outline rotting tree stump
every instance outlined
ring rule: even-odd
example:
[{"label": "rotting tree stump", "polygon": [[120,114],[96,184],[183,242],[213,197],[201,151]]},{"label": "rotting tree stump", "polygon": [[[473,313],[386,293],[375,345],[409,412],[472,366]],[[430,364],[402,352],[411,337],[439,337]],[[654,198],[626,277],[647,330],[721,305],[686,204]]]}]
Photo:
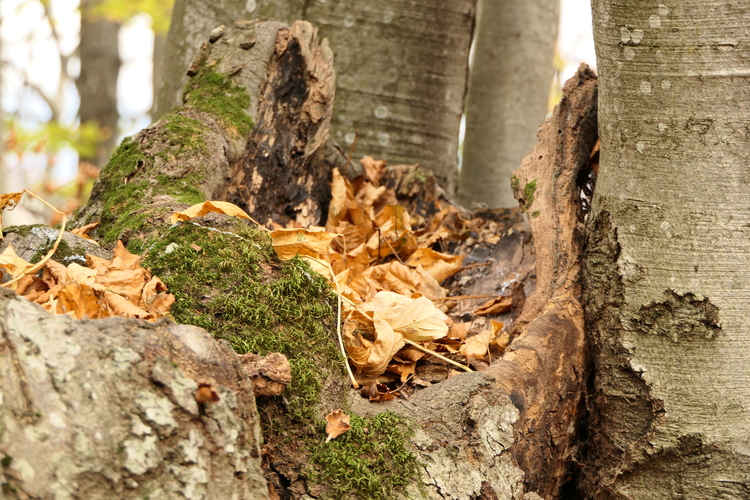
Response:
[{"label": "rotting tree stump", "polygon": [[[529,299],[518,323],[519,335],[502,358],[483,372],[459,375],[415,394],[410,400],[373,405],[352,394],[351,407],[362,416],[390,410],[414,419],[414,449],[422,464],[422,485],[412,484],[406,491],[406,496],[451,499],[487,498],[556,499],[574,454],[586,368],[580,293],[580,208],[576,180],[596,139],[596,81],[592,74],[583,69],[565,88],[562,103],[540,131],[539,144],[517,174],[522,201],[529,211],[537,256],[538,289]],[[97,238],[107,246],[121,238],[132,251],[148,251],[169,227],[170,214],[207,198],[236,202],[262,223],[320,223],[327,210],[328,186],[333,150],[328,133],[335,83],[330,51],[308,23],[299,22],[290,27],[272,21],[247,22],[216,30],[201,47],[189,71],[192,77],[184,93],[186,103],[152,126],[125,140],[103,171],[89,202],[76,217],[76,225],[100,221]],[[218,381],[224,400],[250,398],[246,406],[237,406],[251,422],[255,417],[245,375],[239,374],[233,383]],[[220,493],[207,491],[206,498],[229,498],[228,491],[240,498],[264,498],[264,485],[249,486],[235,479]],[[4,390],[4,401],[22,401],[31,366],[12,362],[13,392]],[[68,426],[56,434],[73,453],[77,438],[82,444],[97,439],[83,427]],[[11,411],[16,433],[38,424],[37,417],[51,426],[56,420],[46,412],[39,416]],[[162,381],[151,366],[141,382],[146,390],[161,390],[186,371],[179,362],[171,379]],[[309,487],[300,471],[291,471],[293,497],[297,498]],[[210,360],[198,355],[198,366],[187,379],[196,380],[213,369]],[[124,491],[137,491],[139,485],[123,479],[111,498],[128,498]],[[46,376],[53,394],[61,395],[52,375],[60,367],[47,359]],[[124,320],[109,325],[127,332],[144,327],[142,321]],[[19,487],[33,480],[16,463],[13,479]],[[171,475],[182,474],[168,457],[157,466]],[[254,434],[246,429],[252,467],[256,467]],[[328,394],[320,410],[329,411],[342,400]],[[9,426],[0,429],[0,452],[5,452]],[[72,407],[88,395],[77,391],[68,393]],[[204,434],[215,424],[225,430],[218,418],[206,419]],[[78,336],[78,323],[62,319],[63,323]],[[91,372],[105,374],[106,368],[91,362]],[[323,380],[324,391],[342,387]],[[4,352],[14,354],[5,333]],[[224,364],[237,365],[236,356],[228,355]],[[165,425],[155,416],[157,435]],[[2,299],[15,309],[18,299]],[[152,352],[165,352],[157,340]],[[149,461],[145,450],[135,459]],[[124,411],[120,417],[130,422],[133,417]],[[182,436],[183,428],[178,425],[174,435]],[[236,472],[237,463],[224,464]],[[93,327],[80,325],[81,334]],[[20,329],[19,338],[31,335]],[[197,448],[212,446],[205,440]],[[527,189],[536,180],[536,191]],[[58,487],[53,482],[39,487]]]}]

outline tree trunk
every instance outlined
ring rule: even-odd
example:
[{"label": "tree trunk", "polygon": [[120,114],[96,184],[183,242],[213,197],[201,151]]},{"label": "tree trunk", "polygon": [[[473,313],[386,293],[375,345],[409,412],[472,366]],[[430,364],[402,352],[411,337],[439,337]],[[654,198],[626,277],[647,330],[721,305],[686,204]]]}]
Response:
[{"label": "tree trunk", "polygon": [[[260,465],[260,430],[251,384],[235,352],[198,327],[165,323],[156,324],[118,318],[90,321],[75,321],[65,315],[56,316],[6,290],[0,288],[0,422],[0,441],[2,498],[102,498],[115,499],[170,498],[230,498],[262,500],[269,496]],[[218,401],[199,403],[195,395],[200,383],[208,383],[218,393]]]},{"label": "tree trunk", "polygon": [[100,168],[104,166],[116,144],[118,131],[117,83],[121,61],[119,55],[119,23],[99,18],[94,18],[89,11],[96,1],[83,1],[81,9],[81,25],[79,51],[81,65],[80,74],[76,81],[81,101],[79,115],[81,123],[92,122],[97,124],[102,134],[102,140],[98,143],[96,155],[90,158],[81,158]]},{"label": "tree trunk", "polygon": [[482,203],[492,208],[517,206],[510,184],[510,174],[520,165],[521,161],[534,147],[537,129],[544,120],[547,112],[550,88],[554,72],[553,62],[559,12],[559,0],[502,2],[479,0],[478,23],[471,69],[466,114],[466,130],[460,176],[458,201],[469,208],[473,203]]},{"label": "tree trunk", "polygon": [[[389,164],[418,163],[436,174],[441,185],[450,193],[455,192],[457,173],[458,135],[466,87],[469,51],[473,30],[474,0],[451,0],[436,7],[433,2],[422,1],[410,4],[391,0],[375,4],[367,0],[312,2],[291,1],[275,2],[258,0],[246,3],[251,15],[290,23],[297,19],[306,19],[320,28],[321,36],[328,39],[334,52],[338,77],[336,110],[332,125],[333,139],[345,148],[350,148],[358,131],[357,151],[389,160]],[[177,1],[168,43],[184,43],[184,51],[214,27],[229,21],[205,13],[206,6],[199,1]],[[179,85],[164,81],[156,117],[179,103]],[[189,63],[189,57],[179,57],[171,59],[166,74],[171,76],[182,73]],[[200,23],[181,21],[194,18],[202,19]]]},{"label": "tree trunk", "polygon": [[589,223],[585,278],[585,305],[595,365],[594,389],[589,401],[591,438],[583,474],[587,498],[612,499],[645,498],[748,498],[750,461],[750,374],[747,361],[750,354],[747,287],[750,265],[748,165],[750,161],[746,120],[750,91],[746,83],[750,47],[738,41],[747,38],[750,12],[746,4],[731,2],[665,2],[659,5],[625,0],[595,0],[592,4],[601,89],[600,107],[601,167]]},{"label": "tree trunk", "polygon": [[163,78],[159,83],[158,92],[154,95],[155,102],[153,119],[158,120],[174,107],[182,104],[182,91],[188,79],[186,71],[195,55],[196,51],[213,30],[221,25],[231,26],[233,22],[249,18],[249,13],[246,7],[255,2],[242,0],[227,0],[207,2],[202,0],[176,0],[173,8],[172,19],[167,37],[166,57],[163,64]]}]

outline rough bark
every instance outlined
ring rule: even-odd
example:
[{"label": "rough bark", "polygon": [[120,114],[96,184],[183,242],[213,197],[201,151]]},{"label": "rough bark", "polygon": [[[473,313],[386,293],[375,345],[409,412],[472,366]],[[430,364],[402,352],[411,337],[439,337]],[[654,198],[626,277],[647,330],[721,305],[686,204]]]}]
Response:
[{"label": "rough bark", "polygon": [[547,112],[550,88],[554,71],[553,62],[559,12],[559,0],[503,2],[480,0],[477,15],[477,31],[470,74],[466,114],[466,129],[457,201],[468,207],[475,203],[485,204],[490,208],[513,207],[517,204],[510,184],[510,174],[520,165],[521,161],[534,147],[537,129],[544,120]]},{"label": "rough bark", "polygon": [[176,0],[173,9],[172,18],[167,37],[163,73],[164,77],[158,84],[158,91],[154,96],[155,102],[153,119],[159,119],[165,115],[174,107],[182,104],[182,91],[188,79],[186,71],[193,59],[197,49],[208,37],[211,31],[221,25],[229,26],[236,21],[250,18],[250,13],[246,7],[255,2],[242,0],[228,0],[207,2],[202,0]]},{"label": "rough bark", "polygon": [[[366,0],[313,2],[253,0],[246,5],[252,15],[291,23],[296,19],[306,19],[319,28],[321,35],[329,40],[335,56],[338,77],[336,110],[332,124],[333,139],[348,150],[358,130],[357,152],[389,160],[389,164],[418,164],[436,173],[441,186],[450,194],[455,192],[457,177],[458,136],[468,73],[468,56],[473,32],[475,0],[453,0],[436,4],[426,1],[408,3],[388,0],[376,4]],[[199,2],[178,2],[175,8],[175,19],[195,16],[200,10]],[[181,68],[175,66],[167,74],[180,74]],[[162,114],[169,106],[166,102],[158,106]],[[174,91],[166,98],[177,104]],[[200,25],[185,25],[186,31]],[[187,67],[187,59],[183,59],[183,68]],[[191,32],[189,40],[197,36]]]},{"label": "rough bark", "polygon": [[[516,173],[520,187],[516,192],[523,207],[537,214],[530,219],[536,254],[537,288],[528,300],[515,328],[519,335],[500,359],[482,373],[462,374],[417,393],[406,402],[386,402],[382,408],[406,414],[421,426],[414,440],[425,467],[423,478],[429,498],[458,499],[478,498],[557,499],[577,451],[578,430],[583,418],[583,397],[587,374],[587,357],[580,300],[581,244],[581,207],[577,182],[579,173],[588,166],[590,152],[596,140],[596,78],[586,66],[565,85],[563,98],[552,117],[540,130],[538,144]],[[525,186],[533,182],[536,186],[533,203]],[[355,409],[362,412],[374,411],[371,407],[355,403]]]},{"label": "rough bark", "polygon": [[[167,323],[153,324],[135,320],[115,319],[79,322],[66,316],[52,316],[39,307],[4,289],[0,290],[0,453],[3,457],[0,478],[4,499],[40,498],[228,498],[261,499],[269,497],[260,466],[260,433],[251,384],[234,350],[197,327]],[[219,395],[219,401],[199,404],[194,395],[202,383],[208,383]]]},{"label": "rough bark", "polygon": [[[265,223],[269,217],[282,224],[292,220],[317,223],[326,210],[327,189],[323,189],[329,174],[323,152],[327,140],[334,81],[330,53],[325,42],[320,43],[310,24],[298,23],[287,29],[281,23],[244,21],[227,28],[216,30],[208,42],[203,42],[189,70],[192,78],[185,89],[183,105],[155,124],[123,142],[95,185],[91,201],[79,214],[78,221],[101,220],[100,234],[108,241],[131,238],[134,229],[155,232],[139,224],[148,218],[154,224],[164,223],[171,212],[190,203],[223,197],[248,209]],[[273,203],[267,203],[271,194],[276,196]],[[139,238],[148,239],[148,234],[141,232]]]},{"label": "rough bark", "polygon": [[96,155],[89,158],[81,158],[101,168],[107,161],[117,142],[118,129],[117,82],[121,63],[119,55],[119,23],[92,16],[90,10],[97,1],[83,1],[81,8],[81,20],[80,41],[78,50],[81,63],[80,74],[76,81],[81,101],[79,115],[81,123],[95,122],[101,130],[102,139],[97,145]]},{"label": "rough bark", "polygon": [[746,122],[750,92],[745,82],[750,48],[740,41],[747,38],[750,12],[746,4],[735,2],[664,2],[658,5],[642,1],[593,1],[594,29],[601,83],[600,113],[601,163],[589,226],[585,276],[587,322],[595,364],[594,391],[590,398],[591,440],[585,469],[585,491],[589,498],[611,499],[644,498],[748,498],[750,459],[750,375],[747,359],[750,354],[747,286],[750,263],[747,222],[749,201],[747,165],[750,160]]}]

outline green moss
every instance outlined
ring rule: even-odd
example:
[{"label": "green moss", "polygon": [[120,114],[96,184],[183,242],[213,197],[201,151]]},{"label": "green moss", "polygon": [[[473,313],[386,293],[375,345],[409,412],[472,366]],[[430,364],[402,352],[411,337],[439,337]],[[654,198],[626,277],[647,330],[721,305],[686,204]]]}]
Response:
[{"label": "green moss", "polygon": [[[300,260],[281,262],[276,257],[267,235],[242,223],[237,223],[233,229],[237,236],[189,224],[183,224],[171,229],[151,250],[144,264],[165,282],[177,299],[171,311],[176,321],[201,326],[218,337],[228,340],[240,354],[250,352],[262,355],[279,351],[289,359],[293,380],[287,390],[288,411],[293,420],[307,424],[317,415],[322,380],[332,371],[343,373],[343,360],[336,347],[334,334],[335,324],[334,310],[335,298],[328,284]],[[165,253],[165,247],[173,242],[179,245],[173,252]],[[191,242],[202,248],[197,252],[190,246]]]},{"label": "green moss", "polygon": [[186,104],[221,119],[227,129],[235,129],[240,136],[247,136],[252,130],[254,124],[252,118],[243,111],[251,105],[251,98],[245,88],[234,84],[228,76],[214,70],[218,60],[210,61],[200,61],[198,73],[190,80],[184,91],[183,98]]},{"label": "green moss", "polygon": [[528,212],[532,206],[534,201],[535,192],[537,187],[536,179],[535,179],[525,185],[524,188],[523,198],[524,202],[524,211]]},{"label": "green moss", "polygon": [[2,467],[6,467],[10,466],[13,460],[13,458],[12,457],[8,455],[4,455],[2,459],[0,459],[0,464]]},{"label": "green moss", "polygon": [[329,443],[321,442],[314,446],[311,457],[310,477],[316,483],[328,485],[333,498],[380,500],[386,500],[394,497],[397,492],[403,493],[406,487],[418,478],[418,463],[408,444],[412,432],[409,427],[409,422],[405,418],[390,412],[385,412],[372,417],[362,418],[355,415],[351,417],[351,429]]},{"label": "green moss", "polygon": [[518,193],[519,192],[520,182],[517,176],[512,174],[511,179],[511,187],[514,193]]},{"label": "green moss", "polygon": [[541,213],[541,212],[537,210],[538,211],[534,211],[530,214],[532,218],[537,218]]}]

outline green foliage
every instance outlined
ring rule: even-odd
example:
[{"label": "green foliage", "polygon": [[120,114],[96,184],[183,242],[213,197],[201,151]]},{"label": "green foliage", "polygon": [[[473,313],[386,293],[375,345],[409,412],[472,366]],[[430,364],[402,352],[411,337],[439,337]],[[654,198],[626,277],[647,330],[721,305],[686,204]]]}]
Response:
[{"label": "green foliage", "polygon": [[417,479],[419,463],[409,447],[409,439],[412,434],[407,419],[391,412],[384,412],[372,417],[363,418],[355,415],[351,417],[351,429],[329,443],[319,443],[312,447],[311,463],[314,464],[309,473],[313,482],[329,486],[334,499],[348,499],[357,498],[371,500],[386,500],[394,497],[396,492],[403,492],[406,487]]},{"label": "green foliage", "polygon": [[166,34],[169,27],[174,0],[106,0],[95,4],[86,10],[86,14],[90,20],[95,20],[98,18],[104,18],[115,22],[126,23],[134,16],[140,13],[147,13],[152,19],[152,28],[156,34]]},{"label": "green foliage", "polygon": [[66,147],[70,147],[76,150],[80,156],[89,157],[96,155],[96,146],[104,137],[96,123],[92,122],[87,122],[81,125],[63,125],[56,121],[50,121],[43,124],[38,129],[27,129],[19,125],[13,120],[9,120],[6,124],[10,137],[8,144],[8,149],[18,154],[22,154],[27,152],[46,153],[55,153]]},{"label": "green foliage", "polygon": [[528,212],[528,210],[532,207],[535,197],[535,193],[537,186],[536,178],[524,186],[524,192],[523,196],[524,202],[524,211]]}]

